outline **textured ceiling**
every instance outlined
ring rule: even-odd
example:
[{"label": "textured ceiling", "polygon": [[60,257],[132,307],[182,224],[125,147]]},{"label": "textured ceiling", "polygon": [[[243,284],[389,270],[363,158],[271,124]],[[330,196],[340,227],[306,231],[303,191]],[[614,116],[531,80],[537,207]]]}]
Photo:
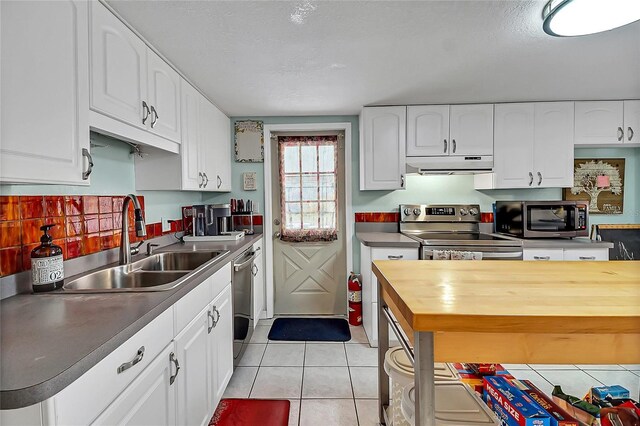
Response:
[{"label": "textured ceiling", "polygon": [[542,1],[375,1],[366,2],[344,1],[137,1],[108,0],[111,6],[230,116],[253,115],[312,115],[357,114],[363,105],[388,104],[486,102],[540,100],[640,98],[640,21],[610,32],[575,38],[556,38],[548,36],[541,29]]}]

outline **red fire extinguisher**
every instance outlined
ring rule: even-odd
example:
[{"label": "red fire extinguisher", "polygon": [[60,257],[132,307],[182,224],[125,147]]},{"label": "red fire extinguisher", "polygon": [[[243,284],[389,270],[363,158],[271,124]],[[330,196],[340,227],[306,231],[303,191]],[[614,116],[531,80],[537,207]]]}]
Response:
[{"label": "red fire extinguisher", "polygon": [[362,287],[360,279],[358,275],[352,272],[348,279],[348,293],[349,315],[349,323],[354,326],[358,326],[362,324]]}]

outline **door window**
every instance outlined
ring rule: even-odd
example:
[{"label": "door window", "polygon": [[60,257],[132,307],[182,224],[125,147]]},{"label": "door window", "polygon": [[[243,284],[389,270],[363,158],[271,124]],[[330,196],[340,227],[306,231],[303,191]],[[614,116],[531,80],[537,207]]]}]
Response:
[{"label": "door window", "polygon": [[299,242],[332,241],[337,239],[337,136],[279,136],[278,140],[281,195],[281,237],[283,241]]}]

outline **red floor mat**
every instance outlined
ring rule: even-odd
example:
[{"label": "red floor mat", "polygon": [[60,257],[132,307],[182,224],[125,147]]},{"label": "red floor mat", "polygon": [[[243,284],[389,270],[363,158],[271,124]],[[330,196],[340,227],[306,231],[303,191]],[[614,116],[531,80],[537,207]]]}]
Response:
[{"label": "red floor mat", "polygon": [[219,404],[208,426],[287,426],[288,422],[290,406],[290,400],[244,399],[223,399]]}]

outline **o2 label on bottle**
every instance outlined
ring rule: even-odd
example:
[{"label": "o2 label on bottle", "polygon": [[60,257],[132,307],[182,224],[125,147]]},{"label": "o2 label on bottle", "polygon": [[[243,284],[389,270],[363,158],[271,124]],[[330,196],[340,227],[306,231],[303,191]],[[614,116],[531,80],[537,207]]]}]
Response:
[{"label": "o2 label on bottle", "polygon": [[64,279],[63,260],[63,256],[61,255],[45,258],[31,258],[32,266],[32,281],[33,285],[43,285],[57,282]]}]

